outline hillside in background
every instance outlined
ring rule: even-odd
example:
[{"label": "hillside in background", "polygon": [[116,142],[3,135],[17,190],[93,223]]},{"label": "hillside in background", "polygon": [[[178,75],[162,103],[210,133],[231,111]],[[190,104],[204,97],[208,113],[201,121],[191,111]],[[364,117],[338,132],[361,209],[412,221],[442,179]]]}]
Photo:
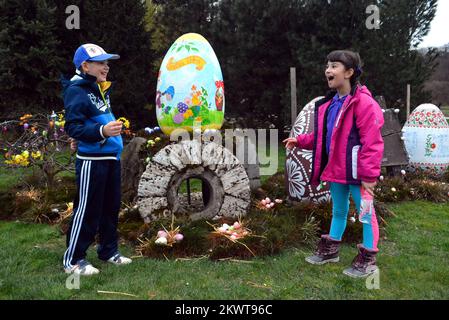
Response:
[{"label": "hillside in background", "polygon": [[448,44],[440,48],[439,47],[440,55],[437,59],[438,66],[436,68],[430,79],[425,83],[425,89],[431,91],[432,95],[432,103],[437,104],[435,105],[449,106],[449,42]]}]

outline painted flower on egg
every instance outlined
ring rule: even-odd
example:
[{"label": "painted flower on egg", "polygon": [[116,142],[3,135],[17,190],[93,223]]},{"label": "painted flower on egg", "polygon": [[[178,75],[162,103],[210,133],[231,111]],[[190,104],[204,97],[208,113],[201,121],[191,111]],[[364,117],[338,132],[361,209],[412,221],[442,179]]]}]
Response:
[{"label": "painted flower on egg", "polygon": [[287,159],[286,165],[288,178],[289,194],[294,198],[302,198],[305,192],[306,182],[303,177],[303,173],[300,169],[299,165],[295,161],[291,159]]}]

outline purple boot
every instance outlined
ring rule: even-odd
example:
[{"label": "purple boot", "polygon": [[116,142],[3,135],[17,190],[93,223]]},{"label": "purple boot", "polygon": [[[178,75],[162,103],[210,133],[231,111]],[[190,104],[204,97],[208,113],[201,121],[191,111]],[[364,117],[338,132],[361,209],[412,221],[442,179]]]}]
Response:
[{"label": "purple boot", "polygon": [[305,260],[309,263],[316,265],[322,265],[328,263],[334,263],[339,262],[339,250],[341,242],[333,239],[331,239],[329,235],[322,235],[319,244],[318,242],[318,247],[314,255],[306,258]]},{"label": "purple boot", "polygon": [[357,245],[359,252],[354,259],[351,267],[344,270],[343,273],[348,276],[355,278],[363,278],[367,277],[371,274],[375,273],[379,269],[376,265],[376,255],[378,251],[374,250],[370,250],[366,248],[361,244]]}]

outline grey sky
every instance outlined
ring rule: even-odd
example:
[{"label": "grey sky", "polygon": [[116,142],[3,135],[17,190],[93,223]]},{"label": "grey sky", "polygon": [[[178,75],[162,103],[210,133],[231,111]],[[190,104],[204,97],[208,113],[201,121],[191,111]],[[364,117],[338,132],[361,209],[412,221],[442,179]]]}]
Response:
[{"label": "grey sky", "polygon": [[424,40],[419,46],[420,48],[427,47],[439,47],[449,43],[449,0],[439,0],[437,10],[436,16],[431,24],[431,29],[428,35],[424,39]]}]

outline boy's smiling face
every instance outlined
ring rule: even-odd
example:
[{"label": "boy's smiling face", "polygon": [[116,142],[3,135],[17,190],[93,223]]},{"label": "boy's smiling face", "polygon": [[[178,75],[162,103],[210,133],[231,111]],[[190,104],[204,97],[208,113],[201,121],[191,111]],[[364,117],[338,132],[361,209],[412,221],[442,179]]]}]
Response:
[{"label": "boy's smiling face", "polygon": [[340,62],[333,62],[329,61],[326,66],[325,75],[328,82],[329,88],[333,89],[337,89],[341,88],[345,86],[346,82],[350,83],[350,79],[354,72],[352,68],[347,70],[344,64]]},{"label": "boy's smiling face", "polygon": [[93,61],[86,61],[82,63],[84,73],[91,75],[96,77],[98,83],[106,81],[109,70],[108,61],[95,62]]}]

